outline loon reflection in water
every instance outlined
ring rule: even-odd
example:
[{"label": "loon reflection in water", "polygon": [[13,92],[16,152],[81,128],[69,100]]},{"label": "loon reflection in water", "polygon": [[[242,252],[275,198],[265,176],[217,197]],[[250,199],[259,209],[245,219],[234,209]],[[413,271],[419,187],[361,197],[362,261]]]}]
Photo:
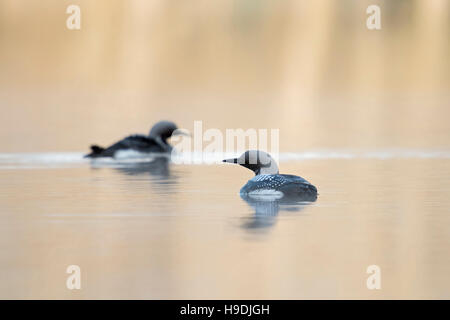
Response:
[{"label": "loon reflection in water", "polygon": [[252,230],[261,229],[266,229],[274,226],[277,221],[277,217],[280,211],[293,212],[300,212],[307,206],[314,202],[307,199],[287,197],[280,198],[268,197],[253,197],[247,194],[240,194],[241,198],[251,207],[254,209],[254,216],[245,219],[248,220],[243,224],[243,228]]},{"label": "loon reflection in water", "polygon": [[170,171],[169,164],[170,160],[166,157],[157,157],[153,160],[147,162],[123,163],[118,167],[114,168],[119,172],[128,175],[132,176],[137,175],[150,174],[151,176],[162,177],[162,178],[170,176]]},{"label": "loon reflection in water", "polygon": [[95,170],[110,170],[112,169],[123,176],[122,183],[125,183],[130,189],[139,188],[143,183],[149,185],[153,193],[160,194],[176,194],[179,176],[170,171],[170,159],[164,156],[160,156],[150,159],[149,157],[148,161],[139,161],[135,162],[131,161],[115,161],[91,162],[91,168]]}]

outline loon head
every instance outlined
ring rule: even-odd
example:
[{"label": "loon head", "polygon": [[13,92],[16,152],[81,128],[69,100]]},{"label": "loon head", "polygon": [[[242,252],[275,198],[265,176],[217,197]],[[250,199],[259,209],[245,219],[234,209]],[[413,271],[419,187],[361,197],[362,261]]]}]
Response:
[{"label": "loon head", "polygon": [[165,149],[169,149],[171,148],[167,141],[171,136],[180,135],[184,135],[189,136],[191,135],[177,128],[176,124],[170,121],[160,121],[154,125],[151,129],[149,133],[149,137],[154,139],[159,145]]},{"label": "loon head", "polygon": [[175,130],[177,130],[177,127],[175,123],[168,121],[160,121],[155,124],[151,129],[149,133],[149,137],[156,139],[160,139],[162,142],[166,143],[166,140],[171,137]]},{"label": "loon head", "polygon": [[255,175],[266,174],[278,174],[279,172],[278,167],[276,163],[268,153],[262,151],[256,150],[250,150],[245,152],[238,158],[226,159],[222,162],[233,163],[238,164],[247,168],[253,171]]}]

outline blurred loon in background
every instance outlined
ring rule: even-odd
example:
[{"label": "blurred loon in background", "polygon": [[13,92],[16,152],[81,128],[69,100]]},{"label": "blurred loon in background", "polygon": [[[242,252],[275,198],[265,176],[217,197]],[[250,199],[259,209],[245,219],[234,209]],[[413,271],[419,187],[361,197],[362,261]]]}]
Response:
[{"label": "blurred loon in background", "polygon": [[223,162],[238,164],[252,170],[256,176],[249,180],[240,190],[240,195],[255,197],[292,198],[304,201],[315,201],[317,198],[317,188],[306,180],[298,176],[283,174],[279,174],[278,166],[268,153],[257,150],[249,150],[242,154],[239,158],[225,159]]},{"label": "blurred loon in background", "polygon": [[182,131],[176,129],[178,129],[174,122],[167,121],[160,121],[153,126],[150,131],[148,136],[142,135],[131,135],[121,140],[106,148],[101,147],[97,145],[91,145],[91,153],[84,156],[87,158],[97,158],[106,157],[121,158],[141,156],[148,154],[169,154],[172,150],[172,146],[166,141],[173,135],[188,135]]}]

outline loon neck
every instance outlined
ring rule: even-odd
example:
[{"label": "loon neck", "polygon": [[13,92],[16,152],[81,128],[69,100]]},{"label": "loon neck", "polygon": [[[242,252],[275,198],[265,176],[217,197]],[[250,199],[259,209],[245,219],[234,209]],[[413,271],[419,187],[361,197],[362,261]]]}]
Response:
[{"label": "loon neck", "polygon": [[157,142],[157,144],[165,150],[168,151],[172,148],[171,147],[168,143],[167,140],[160,136],[149,136],[152,138]]},{"label": "loon neck", "polygon": [[273,162],[271,162],[271,165],[267,167],[260,167],[255,171],[254,171],[256,176],[259,175],[270,175],[279,174],[279,171],[277,165]]}]

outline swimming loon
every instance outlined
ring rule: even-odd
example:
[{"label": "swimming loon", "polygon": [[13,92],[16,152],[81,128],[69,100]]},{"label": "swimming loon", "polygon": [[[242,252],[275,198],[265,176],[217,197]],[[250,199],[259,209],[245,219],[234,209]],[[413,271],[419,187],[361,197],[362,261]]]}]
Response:
[{"label": "swimming loon", "polygon": [[173,147],[166,140],[173,135],[186,135],[186,133],[179,131],[175,123],[168,121],[160,121],[153,126],[150,131],[148,136],[140,135],[137,134],[129,136],[121,140],[106,148],[101,147],[97,145],[91,145],[91,153],[85,155],[86,158],[115,157],[121,152],[135,153],[135,155],[151,153],[170,153]]},{"label": "swimming loon", "polygon": [[317,191],[316,187],[303,178],[294,175],[280,174],[277,164],[268,153],[257,150],[249,150],[242,154],[239,158],[225,159],[223,162],[238,164],[243,166],[251,170],[255,173],[255,177],[249,180],[240,190],[240,194],[254,197],[263,196],[271,196],[277,198],[296,198],[305,201],[315,201],[317,198]]}]

